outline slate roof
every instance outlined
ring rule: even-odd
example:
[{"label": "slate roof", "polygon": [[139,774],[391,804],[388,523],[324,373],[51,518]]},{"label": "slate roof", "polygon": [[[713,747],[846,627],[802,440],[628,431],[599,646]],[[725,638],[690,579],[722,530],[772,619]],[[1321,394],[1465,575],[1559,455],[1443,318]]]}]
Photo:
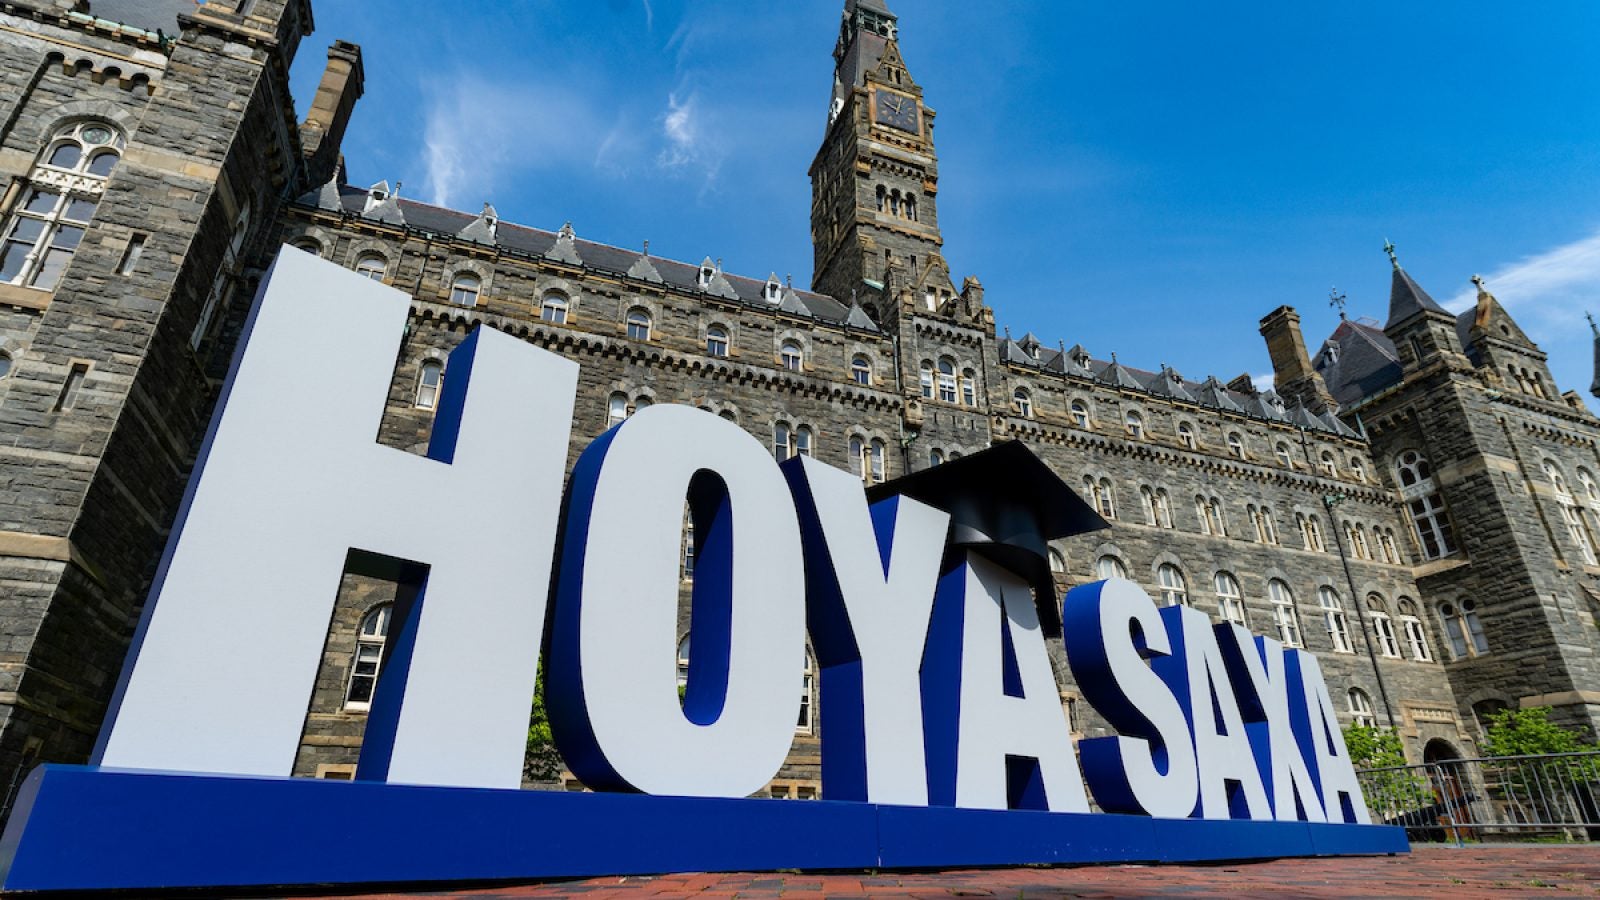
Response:
[{"label": "slate roof", "polygon": [[1393,325],[1424,311],[1445,313],[1444,309],[1407,273],[1397,265],[1393,272],[1388,323]]},{"label": "slate roof", "polygon": [[180,14],[192,13],[197,8],[196,0],[91,0],[86,11],[90,16],[150,32],[161,31],[168,36],[176,36],[180,30],[177,18]]},{"label": "slate roof", "polygon": [[1346,320],[1342,321],[1318,351],[1313,363],[1335,400],[1344,408],[1399,382],[1401,375],[1401,368],[1395,346],[1383,331],[1368,320]]},{"label": "slate roof", "polygon": [[[569,243],[560,232],[547,231],[498,220],[492,242],[501,249],[536,258],[567,258],[569,250],[588,268],[649,281],[651,269],[662,283],[684,291],[715,293],[746,304],[770,309],[776,305],[763,298],[766,281],[720,272],[709,291],[703,291],[699,284],[700,266],[657,257],[572,236]],[[481,216],[392,196],[365,213],[369,191],[355,186],[330,184],[301,196],[297,203],[326,210],[341,209],[345,214],[377,220],[435,234],[457,236],[481,220]],[[785,287],[781,301],[782,311],[874,332],[881,330],[864,312],[817,293]],[[484,236],[481,226],[470,231],[467,237],[481,240]]]},{"label": "slate roof", "polygon": [[1023,342],[1006,337],[1000,342],[999,354],[1002,362],[1038,368],[1043,371],[1060,372],[1091,378],[1104,384],[1235,413],[1269,421],[1293,424],[1317,431],[1356,437],[1356,433],[1333,416],[1319,417],[1299,405],[1289,406],[1273,391],[1242,392],[1230,389],[1213,375],[1200,383],[1187,381],[1168,367],[1152,372],[1126,366],[1115,360],[1108,361],[1094,360],[1078,345],[1067,352],[1037,348],[1037,357],[1027,351]]}]

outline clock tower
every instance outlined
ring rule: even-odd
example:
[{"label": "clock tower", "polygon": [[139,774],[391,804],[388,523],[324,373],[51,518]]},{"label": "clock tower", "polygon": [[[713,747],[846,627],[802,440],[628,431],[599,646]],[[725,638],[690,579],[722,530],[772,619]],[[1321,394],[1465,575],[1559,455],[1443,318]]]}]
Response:
[{"label": "clock tower", "polygon": [[824,141],[811,166],[814,261],[813,289],[847,302],[854,296],[878,323],[890,324],[908,301],[919,311],[938,312],[958,299],[941,248],[937,213],[938,167],[933,142],[934,112],[923,105],[923,93],[905,66],[897,42],[897,20],[883,0],[847,0],[834,57],[836,65]]}]

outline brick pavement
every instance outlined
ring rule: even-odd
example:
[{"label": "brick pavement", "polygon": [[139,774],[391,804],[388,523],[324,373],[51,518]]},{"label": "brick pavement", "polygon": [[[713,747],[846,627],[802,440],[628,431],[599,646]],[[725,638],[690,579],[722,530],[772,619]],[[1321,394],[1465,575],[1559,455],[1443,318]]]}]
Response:
[{"label": "brick pavement", "polygon": [[1426,847],[1402,857],[1295,860],[1203,866],[1121,866],[863,874],[696,874],[575,880],[459,891],[422,891],[341,896],[346,900],[413,900],[417,898],[458,898],[462,900],[526,900],[580,895],[586,900],[654,898],[826,898],[1078,898],[1193,897],[1353,898],[1376,897],[1480,898],[1510,894],[1554,896],[1600,896],[1600,847],[1589,845],[1520,845],[1516,846]]}]

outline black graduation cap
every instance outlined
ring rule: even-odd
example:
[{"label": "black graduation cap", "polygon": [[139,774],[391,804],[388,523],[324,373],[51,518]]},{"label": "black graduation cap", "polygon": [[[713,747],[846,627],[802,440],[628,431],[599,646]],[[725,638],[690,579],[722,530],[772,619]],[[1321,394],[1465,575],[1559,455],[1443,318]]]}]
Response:
[{"label": "black graduation cap", "polygon": [[1048,555],[1048,541],[1110,527],[1109,523],[1020,441],[1010,441],[867,489],[870,502],[905,495],[951,515],[950,552],[974,550],[1034,584],[1039,602],[1040,622],[1049,634],[1060,633],[1060,616]]}]

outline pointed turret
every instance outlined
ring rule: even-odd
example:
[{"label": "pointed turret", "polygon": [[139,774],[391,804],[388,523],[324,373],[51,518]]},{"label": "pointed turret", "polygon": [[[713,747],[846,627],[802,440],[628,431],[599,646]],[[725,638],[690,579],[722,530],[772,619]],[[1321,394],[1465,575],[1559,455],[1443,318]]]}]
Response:
[{"label": "pointed turret", "polygon": [[1600,327],[1597,327],[1594,317],[1586,313],[1594,338],[1595,377],[1591,387],[1591,394],[1600,399]]},{"label": "pointed turret", "polygon": [[1393,269],[1389,318],[1383,329],[1385,334],[1396,347],[1403,372],[1408,374],[1422,367],[1440,361],[1458,369],[1471,366],[1465,357],[1461,338],[1456,327],[1456,317],[1442,308],[1399,264],[1393,243],[1385,241],[1385,249]]}]

